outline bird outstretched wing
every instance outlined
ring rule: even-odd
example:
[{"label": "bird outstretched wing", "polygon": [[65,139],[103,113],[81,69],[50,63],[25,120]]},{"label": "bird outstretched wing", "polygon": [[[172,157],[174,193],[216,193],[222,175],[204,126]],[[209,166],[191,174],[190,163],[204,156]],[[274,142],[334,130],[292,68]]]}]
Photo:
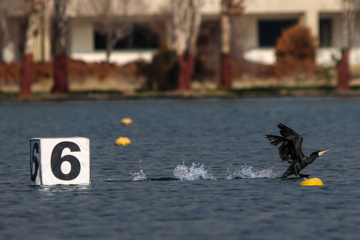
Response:
[{"label": "bird outstretched wing", "polygon": [[272,145],[276,146],[281,143],[280,147],[278,149],[280,158],[283,160],[289,162],[287,163],[292,163],[293,161],[297,161],[301,160],[304,155],[302,149],[302,143],[303,139],[301,135],[300,135],[290,128],[283,124],[279,123],[278,126],[279,127],[281,136],[270,135],[266,135],[266,137]]}]

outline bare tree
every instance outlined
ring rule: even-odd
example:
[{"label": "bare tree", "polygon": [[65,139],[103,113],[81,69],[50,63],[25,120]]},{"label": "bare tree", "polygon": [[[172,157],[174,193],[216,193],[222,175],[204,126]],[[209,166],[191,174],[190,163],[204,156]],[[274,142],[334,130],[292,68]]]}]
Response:
[{"label": "bare tree", "polygon": [[344,35],[343,33],[344,38],[344,42],[340,64],[339,64],[337,69],[338,73],[337,90],[346,90],[350,88],[350,81],[351,75],[349,67],[349,53],[352,47],[354,39],[355,25],[355,17],[356,13],[359,9],[360,5],[360,0],[342,0],[343,27]]},{"label": "bare tree", "polygon": [[68,31],[66,17],[66,11],[69,0],[55,0],[54,3],[54,32],[53,30],[54,36],[54,61],[53,59],[54,85],[51,93],[69,93],[68,82],[67,49],[67,39]]},{"label": "bare tree", "polygon": [[243,12],[243,0],[222,0],[221,3],[221,65],[220,84],[220,88],[227,89],[231,88],[232,80],[232,57],[231,50],[232,30],[231,17],[241,15]]},{"label": "bare tree", "polygon": [[106,57],[105,62],[109,63],[111,54],[117,42],[132,33],[133,27],[133,17],[136,13],[141,12],[144,5],[142,0],[90,0],[87,4],[87,6],[81,5],[79,10],[80,14],[86,14],[83,9],[87,9],[87,11],[91,12],[95,17],[95,23],[94,25],[95,31],[105,36],[106,38]]},{"label": "bare tree", "polygon": [[[4,50],[8,48],[12,51],[13,56],[10,56],[10,59],[16,55],[18,56],[23,54],[24,45],[25,39],[26,25],[22,22],[28,22],[23,20],[28,18],[28,13],[29,3],[24,0],[0,0],[0,62],[4,60]],[[12,18],[11,15],[19,16],[23,16],[22,21],[18,18]]]},{"label": "bare tree", "polygon": [[170,23],[172,19],[170,6],[166,4],[160,7],[158,12],[155,14],[149,15],[145,20],[149,29],[153,32],[158,36],[159,36],[159,44],[163,43],[168,42],[170,29],[169,31],[169,29]]},{"label": "bare tree", "polygon": [[34,53],[35,39],[38,33],[39,29],[39,20],[38,15],[39,11],[39,7],[41,7],[42,0],[26,0],[27,8],[26,13],[27,11],[27,21],[26,34],[24,46],[24,50],[22,62],[22,69],[21,78],[20,91],[20,95],[31,95],[31,86],[33,81],[34,73]]},{"label": "bare tree", "polygon": [[13,46],[17,43],[19,42],[19,37],[15,33],[17,29],[15,28],[18,26],[13,26],[10,21],[11,21],[9,16],[14,13],[14,9],[18,10],[17,11],[22,13],[24,10],[24,0],[0,0],[0,61],[1,63],[4,59],[4,50],[8,47],[12,45]]},{"label": "bare tree", "polygon": [[172,0],[172,23],[173,27],[172,48],[176,51],[178,56],[179,72],[179,79],[178,90],[186,90],[190,89],[191,78],[193,74],[194,70],[194,56],[196,53],[196,43],[198,35],[201,22],[201,17],[200,8],[203,2],[202,0]]},{"label": "bare tree", "polygon": [[8,10],[7,5],[9,4],[9,0],[0,0],[0,64],[3,60],[3,52],[5,48],[8,43],[9,37],[9,31],[7,21],[7,16]]}]

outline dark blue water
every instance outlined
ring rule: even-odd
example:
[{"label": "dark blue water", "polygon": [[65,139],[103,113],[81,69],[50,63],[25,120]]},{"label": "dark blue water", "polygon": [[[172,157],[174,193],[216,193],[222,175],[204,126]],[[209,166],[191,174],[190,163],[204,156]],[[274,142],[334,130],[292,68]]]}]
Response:
[{"label": "dark blue water", "polygon": [[[360,98],[347,98],[325,97],[321,98],[256,98],[229,100],[161,100],[58,102],[37,102],[33,103],[11,102],[0,102],[0,238],[7,239],[237,239],[358,239],[360,232],[360,159],[359,154],[360,136]],[[29,162],[29,139],[36,137],[69,137],[74,136],[88,137],[91,142],[91,184],[87,186],[29,186],[30,177]],[[279,121],[288,125],[304,136],[303,149],[305,154],[324,149],[331,149],[302,172],[321,179],[325,186],[309,187],[299,186],[303,179],[281,180],[276,178],[284,172],[288,165],[278,157],[277,149],[268,143],[264,134],[278,134],[276,125]],[[131,138],[132,146],[116,146],[113,141],[120,136]],[[129,126],[120,125],[120,120],[125,117],[130,117],[134,123]]]}]

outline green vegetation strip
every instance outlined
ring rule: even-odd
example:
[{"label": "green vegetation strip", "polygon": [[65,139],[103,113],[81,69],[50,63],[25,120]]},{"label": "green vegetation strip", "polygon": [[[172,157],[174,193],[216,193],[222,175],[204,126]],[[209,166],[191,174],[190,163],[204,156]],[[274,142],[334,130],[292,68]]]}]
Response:
[{"label": "green vegetation strip", "polygon": [[228,91],[232,93],[236,96],[257,95],[303,95],[314,94],[318,93],[321,94],[325,93],[329,94],[335,92],[335,87],[331,86],[297,86],[293,87],[283,86],[273,86],[269,87],[254,87],[242,89],[233,89]]},{"label": "green vegetation strip", "polygon": [[353,86],[350,90],[342,92],[337,92],[334,86],[328,85],[324,85],[322,86],[293,86],[295,87],[284,86],[254,87],[241,89],[219,90],[221,89],[196,91],[197,90],[183,92],[181,91],[148,91],[140,90],[130,93],[126,93],[119,91],[77,91],[65,94],[35,93],[29,96],[20,96],[16,93],[0,92],[0,100],[26,100],[30,101],[45,100],[65,100],[88,99],[105,99],[148,98],[186,98],[219,97],[230,97],[263,96],[296,96],[337,94],[354,95],[360,95],[360,86]]}]

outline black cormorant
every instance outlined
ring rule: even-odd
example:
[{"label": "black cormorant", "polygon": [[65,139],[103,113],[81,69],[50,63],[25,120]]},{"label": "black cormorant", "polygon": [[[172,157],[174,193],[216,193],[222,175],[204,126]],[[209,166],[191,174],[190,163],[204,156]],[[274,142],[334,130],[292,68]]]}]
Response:
[{"label": "black cormorant", "polygon": [[291,164],[282,176],[283,179],[288,176],[293,174],[297,176],[304,177],[308,177],[309,175],[300,174],[300,171],[306,167],[306,166],[315,161],[315,159],[319,157],[329,150],[318,151],[311,153],[310,157],[305,156],[302,150],[302,145],[303,137],[297,133],[293,130],[283,124],[279,123],[278,126],[281,136],[270,135],[266,135],[266,137],[272,145],[276,146],[279,144],[281,144],[278,149],[280,157],[283,161],[286,161]]}]

